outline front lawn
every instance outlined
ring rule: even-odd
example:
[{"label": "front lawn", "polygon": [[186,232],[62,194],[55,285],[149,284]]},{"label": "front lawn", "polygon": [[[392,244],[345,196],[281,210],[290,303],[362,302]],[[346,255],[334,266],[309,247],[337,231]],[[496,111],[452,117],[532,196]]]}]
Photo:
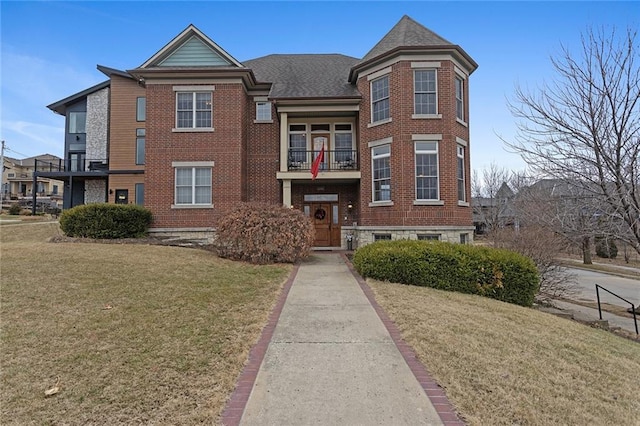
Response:
[{"label": "front lawn", "polygon": [[368,280],[378,302],[399,328],[406,342],[414,348],[419,358],[446,392],[451,401],[469,425],[629,425],[640,423],[640,344],[613,334],[545,313],[481,297],[420,287]]},{"label": "front lawn", "polygon": [[[222,260],[203,250],[139,244],[47,243],[45,239],[59,232],[55,223],[4,225],[0,228],[2,247],[0,310],[1,321],[0,342],[1,383],[0,400],[0,424],[177,424],[216,423],[251,347],[256,341],[291,267],[287,266],[257,266]],[[45,391],[57,386],[60,392],[45,398]]]}]

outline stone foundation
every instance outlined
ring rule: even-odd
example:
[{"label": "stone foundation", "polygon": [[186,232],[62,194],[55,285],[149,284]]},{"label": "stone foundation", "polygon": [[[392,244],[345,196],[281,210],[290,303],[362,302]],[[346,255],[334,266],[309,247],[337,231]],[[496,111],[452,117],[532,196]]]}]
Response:
[{"label": "stone foundation", "polygon": [[469,244],[473,242],[473,232],[475,228],[473,226],[463,227],[450,227],[446,226],[440,227],[433,226],[421,227],[363,226],[343,226],[341,229],[341,249],[347,249],[347,235],[353,235],[352,246],[353,250],[376,241],[376,236],[383,237],[390,237],[391,240],[410,240],[427,239],[431,238],[446,242],[457,243],[461,243],[461,234],[466,234],[466,239],[465,243]]},{"label": "stone foundation", "polygon": [[202,244],[211,244],[215,239],[215,228],[149,228],[149,236],[156,237],[165,237],[171,239],[183,240],[196,241]]}]

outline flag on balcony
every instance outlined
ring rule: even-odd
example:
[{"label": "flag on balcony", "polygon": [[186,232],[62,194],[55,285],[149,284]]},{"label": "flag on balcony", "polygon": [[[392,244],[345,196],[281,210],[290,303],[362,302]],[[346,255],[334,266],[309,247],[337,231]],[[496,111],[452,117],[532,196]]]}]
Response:
[{"label": "flag on balcony", "polygon": [[319,171],[320,165],[324,160],[324,153],[325,147],[323,142],[323,144],[320,151],[314,160],[311,167],[312,181],[313,179],[314,181],[317,176]]}]

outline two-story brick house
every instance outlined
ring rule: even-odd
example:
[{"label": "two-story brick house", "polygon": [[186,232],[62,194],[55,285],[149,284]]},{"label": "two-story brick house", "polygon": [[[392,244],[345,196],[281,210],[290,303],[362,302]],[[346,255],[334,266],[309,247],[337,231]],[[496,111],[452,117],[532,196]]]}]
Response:
[{"label": "two-story brick house", "polygon": [[[336,54],[275,54],[240,62],[191,24],[138,68],[122,71],[99,66],[110,80],[48,107],[67,116],[67,138],[75,139],[69,132],[71,116],[66,112],[85,105],[87,133],[91,126],[89,97],[105,89],[108,93],[108,105],[93,116],[108,116],[108,129],[102,143],[107,153],[106,167],[91,175],[103,182],[102,201],[142,203],[154,213],[153,232],[210,235],[226,210],[242,200],[278,203],[302,210],[314,220],[317,246],[345,247],[347,233],[354,236],[357,245],[388,238],[434,238],[458,242],[467,242],[474,232],[470,207],[468,90],[469,76],[478,66],[462,48],[450,43],[405,15],[362,59]],[[72,152],[65,144],[66,161],[73,161]],[[62,170],[72,182],[74,171]],[[86,164],[81,174],[92,173]]]}]

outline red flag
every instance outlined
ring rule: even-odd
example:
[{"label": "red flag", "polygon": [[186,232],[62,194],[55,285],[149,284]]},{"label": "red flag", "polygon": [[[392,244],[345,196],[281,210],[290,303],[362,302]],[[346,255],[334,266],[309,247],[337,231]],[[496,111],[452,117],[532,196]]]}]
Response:
[{"label": "red flag", "polygon": [[324,152],[325,148],[323,143],[321,150],[317,156],[313,161],[311,169],[312,179],[313,180],[317,177],[321,163],[323,163],[324,157]]}]

